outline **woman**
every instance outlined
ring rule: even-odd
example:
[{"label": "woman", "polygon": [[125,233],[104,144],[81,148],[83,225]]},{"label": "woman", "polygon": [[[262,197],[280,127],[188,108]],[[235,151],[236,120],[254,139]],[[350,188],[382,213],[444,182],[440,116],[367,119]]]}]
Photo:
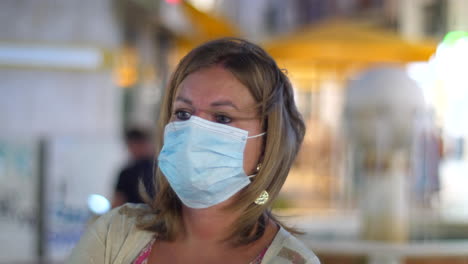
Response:
[{"label": "woman", "polygon": [[294,103],[293,92],[290,82],[271,57],[258,46],[240,39],[226,38],[209,42],[193,50],[181,61],[172,77],[162,103],[158,135],[162,135],[158,145],[158,166],[155,177],[157,195],[144,206],[128,204],[103,216],[88,230],[72,253],[69,263],[268,263],[319,263],[317,257],[286,230],[281,223],[270,214],[271,205],[282,187],[302,141],[305,129],[303,121]]}]

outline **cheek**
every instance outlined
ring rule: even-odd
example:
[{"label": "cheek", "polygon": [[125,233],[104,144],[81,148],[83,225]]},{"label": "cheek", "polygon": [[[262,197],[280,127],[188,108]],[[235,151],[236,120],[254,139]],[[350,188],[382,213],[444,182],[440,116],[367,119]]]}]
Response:
[{"label": "cheek", "polygon": [[259,161],[261,153],[261,149],[263,141],[263,138],[255,138],[257,139],[252,139],[248,140],[244,151],[244,170],[247,175],[251,175],[251,174],[255,173],[257,165]]}]

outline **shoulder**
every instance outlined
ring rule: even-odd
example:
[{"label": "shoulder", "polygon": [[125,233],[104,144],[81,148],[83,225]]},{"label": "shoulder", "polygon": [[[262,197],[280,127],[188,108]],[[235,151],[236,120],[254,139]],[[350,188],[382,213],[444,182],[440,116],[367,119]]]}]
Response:
[{"label": "shoulder", "polygon": [[148,208],[147,204],[139,204],[127,203],[123,205],[114,209],[108,213],[102,216],[97,219],[94,227],[107,235],[107,239],[116,242],[127,240],[134,236],[139,236],[146,235],[147,231],[143,231],[137,227],[137,222],[141,217],[145,217],[145,213]]},{"label": "shoulder", "polygon": [[268,251],[270,260],[265,263],[273,263],[296,264],[320,264],[320,262],[316,255],[301,241],[281,227],[274,239]]},{"label": "shoulder", "polygon": [[114,225],[116,225],[120,228],[124,228],[131,229],[136,225],[137,219],[143,210],[147,209],[149,207],[145,204],[141,204],[127,203],[119,207],[113,209],[109,212],[101,216],[97,219],[95,224],[99,226],[105,226],[108,228],[113,228]]},{"label": "shoulder", "polygon": [[138,204],[127,204],[114,209],[96,219],[87,229],[76,246],[73,250],[68,263],[111,263],[118,259],[129,259],[139,251],[154,235],[150,232],[141,230],[136,225],[139,214],[139,210],[144,209],[146,205]]}]

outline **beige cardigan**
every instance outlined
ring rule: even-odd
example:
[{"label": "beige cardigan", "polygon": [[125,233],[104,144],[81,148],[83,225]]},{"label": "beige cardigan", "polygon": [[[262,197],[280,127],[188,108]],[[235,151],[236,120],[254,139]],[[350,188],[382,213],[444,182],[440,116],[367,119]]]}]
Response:
[{"label": "beige cardigan", "polygon": [[[127,204],[98,218],[88,229],[72,252],[66,263],[75,264],[91,263],[100,264],[131,264],[140,252],[150,241],[153,237],[155,233],[138,229],[135,225],[136,217],[126,213],[130,209],[144,205]],[[276,264],[320,264],[318,258],[301,242],[281,227],[265,254],[261,263]]]}]

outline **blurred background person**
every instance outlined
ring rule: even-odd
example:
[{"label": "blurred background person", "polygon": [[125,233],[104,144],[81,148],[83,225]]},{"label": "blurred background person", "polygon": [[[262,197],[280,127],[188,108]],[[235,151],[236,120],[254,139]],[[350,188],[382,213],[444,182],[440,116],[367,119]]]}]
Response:
[{"label": "blurred background person", "polygon": [[126,165],[120,171],[115,185],[114,194],[112,200],[112,208],[117,207],[126,203],[144,203],[139,193],[140,183],[149,191],[152,190],[152,172],[154,159],[153,148],[149,134],[145,130],[137,128],[130,128],[125,133],[125,141],[130,157],[130,159]]}]

